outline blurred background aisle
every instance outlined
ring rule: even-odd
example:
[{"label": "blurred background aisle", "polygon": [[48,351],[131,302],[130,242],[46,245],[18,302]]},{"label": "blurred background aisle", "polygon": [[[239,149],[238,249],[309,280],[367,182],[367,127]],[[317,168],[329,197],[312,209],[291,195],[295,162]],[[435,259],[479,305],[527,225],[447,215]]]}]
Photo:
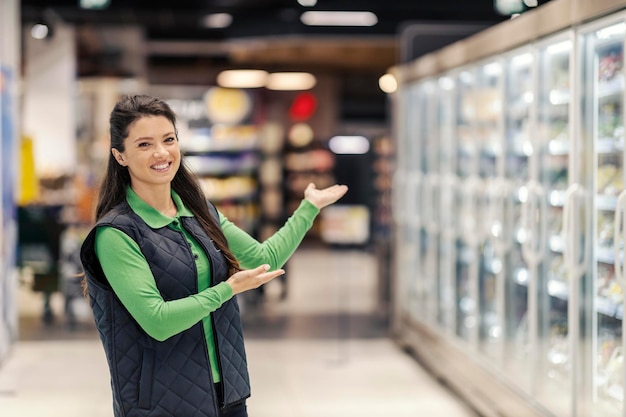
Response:
[{"label": "blurred background aisle", "polygon": [[[299,250],[288,264],[286,297],[282,297],[281,282],[277,281],[268,286],[262,296],[242,299],[253,395],[248,404],[251,417],[355,417],[384,416],[405,417],[422,415],[454,417],[471,417],[476,415],[420,367],[415,360],[400,350],[387,336],[387,313],[379,301],[376,258],[365,250],[331,249],[310,244]],[[21,336],[0,374],[0,409],[3,417],[86,417],[112,417],[108,376],[103,350],[88,315],[79,317],[76,324],[70,328],[60,299],[52,298],[50,306],[56,318],[48,325],[42,323],[40,294],[31,292],[28,286],[22,285],[20,291]]]}]

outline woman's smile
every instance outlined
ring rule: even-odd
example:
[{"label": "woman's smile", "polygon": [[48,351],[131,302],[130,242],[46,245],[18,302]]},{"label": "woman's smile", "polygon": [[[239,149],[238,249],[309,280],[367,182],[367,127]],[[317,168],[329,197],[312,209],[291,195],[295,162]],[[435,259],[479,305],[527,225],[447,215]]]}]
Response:
[{"label": "woman's smile", "polygon": [[147,187],[169,185],[179,168],[181,156],[178,141],[173,124],[164,116],[146,116],[137,120],[129,127],[128,136],[125,140],[124,150],[119,159],[120,163],[128,168],[131,179],[131,184],[135,190]]},{"label": "woman's smile", "polygon": [[154,165],[153,164],[151,168],[159,172],[165,172],[170,168],[171,164],[171,162],[166,162],[162,163],[159,163]]}]

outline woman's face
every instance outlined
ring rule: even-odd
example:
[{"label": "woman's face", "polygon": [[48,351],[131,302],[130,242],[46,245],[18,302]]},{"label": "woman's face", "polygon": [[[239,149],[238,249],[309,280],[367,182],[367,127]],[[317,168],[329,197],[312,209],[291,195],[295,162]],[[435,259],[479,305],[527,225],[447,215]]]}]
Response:
[{"label": "woman's face", "polygon": [[164,116],[144,116],[130,125],[128,137],[124,141],[125,151],[120,153],[117,149],[112,149],[113,155],[119,164],[128,168],[132,185],[134,189],[159,185],[169,184],[173,179],[180,165],[181,155],[173,124]]}]

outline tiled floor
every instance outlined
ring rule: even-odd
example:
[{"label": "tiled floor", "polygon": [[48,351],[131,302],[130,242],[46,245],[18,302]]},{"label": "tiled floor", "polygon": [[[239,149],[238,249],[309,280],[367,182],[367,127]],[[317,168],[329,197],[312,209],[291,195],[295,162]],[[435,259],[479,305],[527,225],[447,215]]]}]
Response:
[{"label": "tiled floor", "polygon": [[[421,416],[476,417],[473,413],[427,374],[413,359],[402,352],[386,336],[386,318],[379,310],[377,299],[377,268],[373,255],[360,251],[302,248],[294,255],[287,268],[288,296],[281,301],[279,283],[268,286],[263,302],[253,302],[249,296],[242,301],[253,395],[248,404],[250,417],[414,417]],[[22,321],[20,340],[0,369],[0,416],[5,417],[111,417],[110,390],[104,354],[88,316],[79,328],[70,331],[61,317],[46,329],[38,318],[41,300],[22,288],[20,295]],[[51,304],[60,317],[62,300],[56,296]]]}]

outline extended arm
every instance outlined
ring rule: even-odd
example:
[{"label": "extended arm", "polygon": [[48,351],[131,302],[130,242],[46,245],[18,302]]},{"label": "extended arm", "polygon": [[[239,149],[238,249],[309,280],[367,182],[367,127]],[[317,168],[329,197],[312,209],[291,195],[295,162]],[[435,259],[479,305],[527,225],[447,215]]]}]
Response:
[{"label": "extended arm", "polygon": [[305,191],[304,199],[284,225],[275,233],[262,243],[258,241],[239,228],[223,216],[220,215],[221,226],[228,241],[229,247],[240,263],[243,268],[251,268],[263,263],[269,264],[272,270],[283,266],[301,243],[306,234],[313,224],[315,218],[323,207],[333,203],[343,196],[347,191],[347,187],[343,185],[335,185],[319,191],[314,185],[310,184]]},{"label": "extended arm", "polygon": [[108,227],[98,229],[96,237],[96,252],[108,281],[122,303],[142,328],[152,337],[161,341],[166,339],[191,327],[219,307],[227,300],[232,297],[232,289],[228,284],[222,283],[185,298],[169,301],[165,301],[159,292],[147,262],[136,243],[121,231]]}]

